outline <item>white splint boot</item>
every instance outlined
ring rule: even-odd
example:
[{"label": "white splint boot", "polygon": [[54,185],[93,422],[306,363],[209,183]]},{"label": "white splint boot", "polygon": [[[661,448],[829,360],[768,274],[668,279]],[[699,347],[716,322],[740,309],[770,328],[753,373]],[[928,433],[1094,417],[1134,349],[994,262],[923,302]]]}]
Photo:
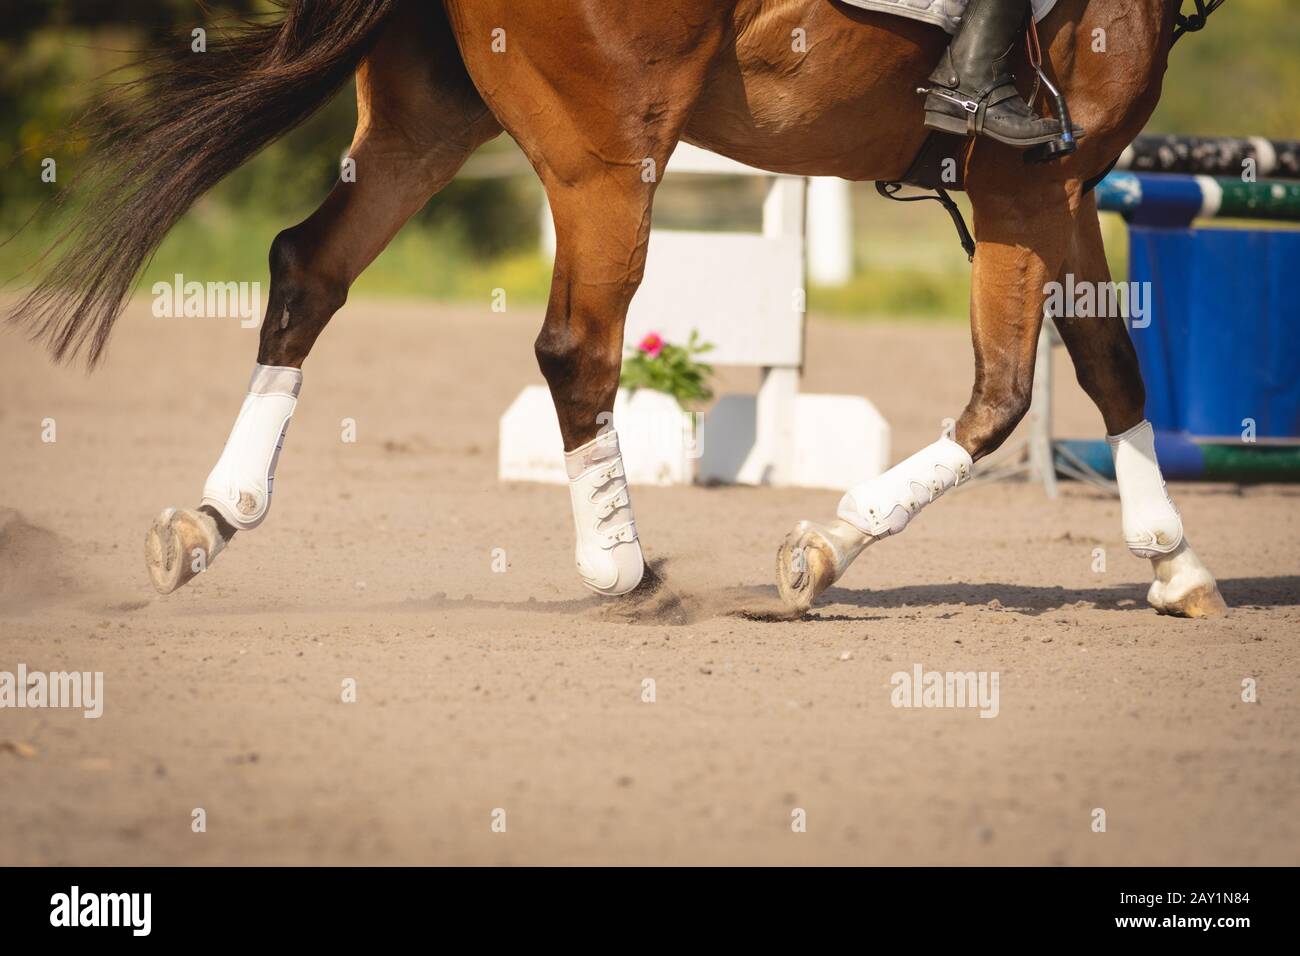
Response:
[{"label": "white splint boot", "polygon": [[876,477],[859,484],[844,495],[837,510],[838,517],[873,538],[881,538],[901,532],[918,512],[953,487],[969,478],[973,469],[973,460],[962,446],[945,436]]},{"label": "white splint boot", "polygon": [[786,538],[777,552],[777,589],[785,605],[798,614],[808,610],[816,598],[844,574],[851,563],[874,541],[902,531],[914,515],[945,492],[971,476],[974,462],[964,448],[945,436],[876,477],[860,483],[844,495],[839,504],[836,521],[828,525],[802,520]]},{"label": "white splint boot", "polygon": [[1121,435],[1106,437],[1112,453],[1121,500],[1122,521],[1125,543],[1135,556],[1151,559],[1173,553],[1183,541],[1183,526],[1180,516],[1169,495],[1156,458],[1153,426],[1145,420]]},{"label": "white splint boot", "polygon": [[585,584],[598,593],[614,596],[628,593],[640,583],[645,569],[644,561],[636,530],[623,463],[616,432],[611,428],[583,446],[565,454],[576,534],[575,560],[578,572]]},{"label": "white splint boot", "polygon": [[1216,617],[1228,613],[1228,608],[1218,589],[1214,576],[1195,553],[1186,539],[1181,517],[1169,494],[1156,457],[1153,426],[1146,420],[1120,435],[1107,437],[1112,453],[1121,500],[1122,522],[1125,543],[1135,556],[1151,560],[1155,576],[1147,595],[1148,603],[1161,614],[1191,618]]},{"label": "white splint boot", "polygon": [[209,505],[238,530],[251,530],[264,521],[270,506],[274,474],[285,432],[295,409],[302,382],[302,371],[296,368],[259,365],[255,366],[246,397],[221,456],[204,484],[201,505]]}]

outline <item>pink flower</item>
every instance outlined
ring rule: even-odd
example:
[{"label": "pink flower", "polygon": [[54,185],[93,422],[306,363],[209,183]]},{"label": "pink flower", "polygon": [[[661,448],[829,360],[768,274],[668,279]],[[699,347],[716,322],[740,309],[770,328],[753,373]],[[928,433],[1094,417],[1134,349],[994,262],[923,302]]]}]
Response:
[{"label": "pink flower", "polygon": [[664,343],[660,335],[655,332],[650,332],[643,338],[638,347],[640,351],[646,354],[652,358],[657,358],[663,349]]}]

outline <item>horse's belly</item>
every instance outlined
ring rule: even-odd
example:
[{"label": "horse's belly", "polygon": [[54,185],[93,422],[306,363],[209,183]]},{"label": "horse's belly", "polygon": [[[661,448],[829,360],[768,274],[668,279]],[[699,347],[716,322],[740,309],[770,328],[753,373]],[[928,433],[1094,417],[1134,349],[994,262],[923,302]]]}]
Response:
[{"label": "horse's belly", "polygon": [[908,167],[924,139],[922,98],[915,93],[941,54],[948,37],[940,29],[914,21],[833,4],[825,0],[752,0],[736,5],[736,41],[715,61],[684,137],[688,141],[758,167],[795,174],[831,175],[858,180],[899,178]]}]

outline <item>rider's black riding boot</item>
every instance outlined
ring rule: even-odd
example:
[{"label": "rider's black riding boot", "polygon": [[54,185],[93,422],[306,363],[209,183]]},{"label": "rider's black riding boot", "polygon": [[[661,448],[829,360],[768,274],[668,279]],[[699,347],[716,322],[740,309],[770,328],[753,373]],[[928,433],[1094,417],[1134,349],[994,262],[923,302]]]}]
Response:
[{"label": "rider's black riding boot", "polygon": [[1056,119],[1047,119],[1034,114],[1016,89],[1008,68],[1016,39],[1020,35],[1030,9],[1030,0],[970,0],[958,32],[929,80],[932,85],[927,91],[925,124],[928,128],[963,135],[985,135],[1009,145],[1023,148],[1059,139],[1063,125]]}]

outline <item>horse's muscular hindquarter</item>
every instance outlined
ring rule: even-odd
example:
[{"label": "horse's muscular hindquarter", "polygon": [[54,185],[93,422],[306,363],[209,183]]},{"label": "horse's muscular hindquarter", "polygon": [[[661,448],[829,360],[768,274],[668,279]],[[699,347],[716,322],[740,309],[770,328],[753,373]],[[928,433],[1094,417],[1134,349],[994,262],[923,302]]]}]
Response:
[{"label": "horse's muscular hindquarter", "polygon": [[[300,369],[321,331],[346,299],[349,287],[409,218],[449,181],[476,147],[501,129],[476,93],[457,54],[450,28],[440,10],[408,1],[395,12],[357,73],[358,123],[348,157],[355,165],[355,175],[340,179],[320,207],[307,220],[277,235],[270,252],[271,286],[252,386],[221,459],[206,483],[200,509],[165,509],[146,536],[146,564],[156,589],[167,594],[207,568],[237,530],[255,527],[267,514],[277,449],[293,410],[302,378]],[[280,385],[260,386],[293,376],[292,396]]]}]

